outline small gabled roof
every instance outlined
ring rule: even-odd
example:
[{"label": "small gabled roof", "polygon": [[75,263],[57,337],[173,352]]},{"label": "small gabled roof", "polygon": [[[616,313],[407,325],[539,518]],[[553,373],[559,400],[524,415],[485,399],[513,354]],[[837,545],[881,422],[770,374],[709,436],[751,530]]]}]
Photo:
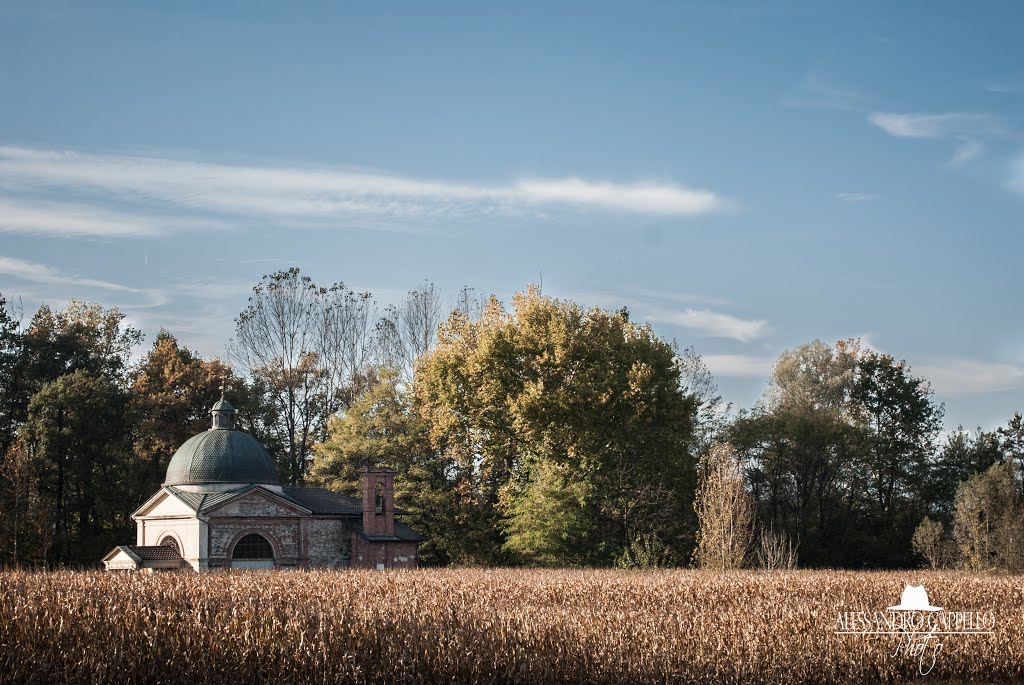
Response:
[{"label": "small gabled roof", "polygon": [[175,561],[183,559],[177,550],[168,546],[150,546],[128,545],[123,547],[140,560],[151,561]]}]

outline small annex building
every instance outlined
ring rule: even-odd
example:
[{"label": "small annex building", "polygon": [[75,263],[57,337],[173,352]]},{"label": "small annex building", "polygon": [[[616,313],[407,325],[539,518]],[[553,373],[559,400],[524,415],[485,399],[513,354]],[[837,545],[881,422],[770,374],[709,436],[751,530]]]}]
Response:
[{"label": "small annex building", "polygon": [[223,398],[212,408],[212,428],[187,440],[171,458],[162,488],[131,515],[136,525],[136,544],[118,546],[103,558],[105,569],[159,571],[187,569],[203,571],[221,568],[263,569],[280,568],[415,568],[418,564],[418,545],[425,539],[395,517],[403,512],[394,508],[394,472],[388,469],[364,469],[361,475],[361,500],[322,488],[281,486],[269,451],[256,439],[235,427],[235,408]]}]

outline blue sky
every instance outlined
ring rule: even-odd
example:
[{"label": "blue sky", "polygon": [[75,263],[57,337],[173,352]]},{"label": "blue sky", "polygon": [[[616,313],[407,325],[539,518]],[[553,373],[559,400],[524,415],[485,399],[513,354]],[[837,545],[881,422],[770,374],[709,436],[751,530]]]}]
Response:
[{"label": "blue sky", "polygon": [[151,338],[163,326],[206,356],[221,355],[249,290],[265,273],[295,265],[322,284],[338,281],[374,292],[381,306],[428,279],[452,296],[465,285],[504,298],[542,278],[545,293],[591,305],[619,307],[705,357],[727,401],[750,407],[763,390],[775,356],[798,343],[855,336],[910,363],[946,405],[946,425],[996,427],[1024,404],[1024,328],[1019,307],[1024,239],[1024,10],[1018,3],[705,3],[662,2],[424,3],[77,3],[53,1],[0,4],[0,291],[31,314],[42,300],[59,307],[72,297],[119,307]]}]

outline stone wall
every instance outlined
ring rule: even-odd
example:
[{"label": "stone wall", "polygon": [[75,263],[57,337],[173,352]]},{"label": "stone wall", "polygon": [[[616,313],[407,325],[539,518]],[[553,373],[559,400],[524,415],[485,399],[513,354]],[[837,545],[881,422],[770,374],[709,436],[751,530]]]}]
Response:
[{"label": "stone wall", "polygon": [[306,556],[310,567],[343,568],[349,566],[352,552],[352,532],[342,519],[334,518],[309,518],[303,520]]},{"label": "stone wall", "polygon": [[259,533],[267,539],[273,548],[276,566],[297,566],[301,560],[301,536],[299,518],[249,518],[219,517],[210,519],[209,528],[210,543],[209,558],[209,567],[231,566],[231,554],[235,543],[249,533]]}]

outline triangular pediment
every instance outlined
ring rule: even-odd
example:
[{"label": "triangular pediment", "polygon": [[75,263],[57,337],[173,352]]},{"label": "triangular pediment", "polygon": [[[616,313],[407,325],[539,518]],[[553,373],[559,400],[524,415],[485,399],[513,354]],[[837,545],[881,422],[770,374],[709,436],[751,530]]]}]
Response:
[{"label": "triangular pediment", "polygon": [[135,554],[126,546],[117,546],[103,558],[102,561],[108,570],[119,569],[136,569],[140,567],[142,560],[139,556]]},{"label": "triangular pediment", "polygon": [[160,517],[164,516],[171,517],[194,516],[196,511],[165,487],[156,493],[132,514],[133,518],[152,517]]},{"label": "triangular pediment", "polygon": [[282,517],[305,516],[311,515],[311,511],[276,493],[257,485],[242,490],[225,500],[208,509],[204,509],[203,513],[212,517]]}]

